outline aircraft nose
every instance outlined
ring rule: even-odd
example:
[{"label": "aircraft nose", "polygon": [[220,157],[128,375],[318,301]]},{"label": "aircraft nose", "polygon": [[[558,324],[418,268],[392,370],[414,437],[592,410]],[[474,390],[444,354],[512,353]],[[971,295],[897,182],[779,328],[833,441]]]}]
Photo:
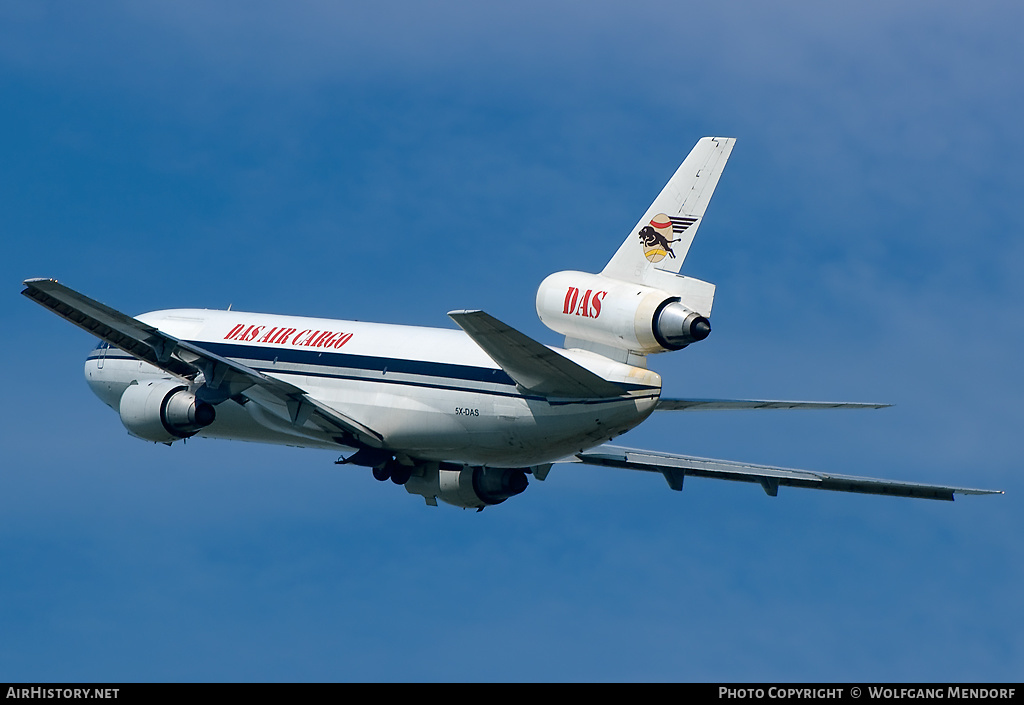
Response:
[{"label": "aircraft nose", "polygon": [[109,369],[105,358],[107,350],[98,348],[87,357],[84,366],[84,374],[91,391],[105,404],[115,410],[119,409],[120,399],[124,389],[124,384],[116,384],[105,371]]}]

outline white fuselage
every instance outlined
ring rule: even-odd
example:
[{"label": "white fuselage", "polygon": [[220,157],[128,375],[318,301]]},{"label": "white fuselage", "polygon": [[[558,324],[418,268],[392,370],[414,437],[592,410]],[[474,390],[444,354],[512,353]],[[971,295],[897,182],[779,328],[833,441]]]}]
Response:
[{"label": "white fuselage", "polygon": [[[627,389],[628,395],[613,399],[552,399],[526,393],[463,331],[238,312],[184,309],[152,312],[137,318],[167,334],[301,388],[319,401],[373,429],[383,437],[386,449],[419,460],[447,461],[498,467],[521,467],[548,463],[604,442],[636,426],[653,411],[661,391],[661,376],[648,370],[619,363],[583,350],[558,351],[594,373]],[[311,424],[295,425],[283,406],[278,410],[240,398],[217,404],[215,423],[199,431],[201,436],[334,449],[346,447]],[[91,388],[107,405],[118,411],[122,394],[131,382],[171,376],[115,348],[101,345],[86,360],[85,373]]]}]

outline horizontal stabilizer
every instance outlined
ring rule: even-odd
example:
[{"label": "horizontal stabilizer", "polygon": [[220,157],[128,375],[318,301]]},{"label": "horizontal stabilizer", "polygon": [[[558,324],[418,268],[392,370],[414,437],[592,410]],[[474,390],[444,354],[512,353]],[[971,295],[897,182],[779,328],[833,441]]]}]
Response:
[{"label": "horizontal stabilizer", "polygon": [[769,400],[696,399],[672,399],[660,398],[656,410],[672,411],[685,410],[729,410],[752,409],[873,409],[888,408],[891,404],[852,402],[820,402]]},{"label": "horizontal stabilizer", "polygon": [[684,476],[693,476],[736,481],[759,483],[770,496],[776,496],[780,485],[824,490],[953,501],[955,494],[967,495],[1004,494],[998,490],[977,489],[916,483],[842,475],[712,459],[604,445],[578,454],[562,461],[663,473],[672,489],[681,490]]},{"label": "horizontal stabilizer", "polygon": [[451,311],[448,315],[525,391],[548,397],[571,398],[613,398],[625,393],[624,388],[601,377],[482,311]]},{"label": "horizontal stabilizer", "polygon": [[180,340],[138,320],[94,300],[51,279],[29,279],[24,282],[24,295],[104,341],[170,374],[192,381],[202,374],[205,382],[197,394],[215,404],[237,395],[242,395],[261,405],[285,406],[294,424],[301,427],[307,420],[328,433],[335,435],[339,443],[351,446],[380,448],[384,442],[382,436],[366,426],[311,397],[303,390],[285,381],[269,376],[189,342]]}]

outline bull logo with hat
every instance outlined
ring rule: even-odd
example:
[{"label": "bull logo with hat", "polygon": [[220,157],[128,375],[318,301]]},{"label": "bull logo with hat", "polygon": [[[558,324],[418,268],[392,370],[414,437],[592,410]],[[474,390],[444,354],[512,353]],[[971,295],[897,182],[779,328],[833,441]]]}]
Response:
[{"label": "bull logo with hat", "polygon": [[655,263],[659,262],[667,256],[674,259],[675,255],[671,247],[671,243],[678,242],[679,238],[671,239],[674,234],[673,223],[666,214],[658,214],[653,217],[648,225],[644,226],[639,232],[638,236],[643,246],[645,256],[650,262]]}]

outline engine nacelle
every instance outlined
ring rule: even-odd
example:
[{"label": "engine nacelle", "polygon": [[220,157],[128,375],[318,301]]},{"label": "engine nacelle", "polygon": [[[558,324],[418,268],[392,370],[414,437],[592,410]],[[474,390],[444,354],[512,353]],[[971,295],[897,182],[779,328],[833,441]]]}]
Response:
[{"label": "engine nacelle", "polygon": [[550,275],[540,285],[537,296],[537,312],[542,322],[551,329],[570,337],[641,353],[654,353],[680,349],[708,337],[711,326],[707,318],[682,304],[679,297],[658,289],[581,272],[565,271]]},{"label": "engine nacelle", "polygon": [[424,497],[432,505],[434,497],[457,507],[481,509],[486,506],[498,504],[510,497],[521,493],[526,489],[529,483],[524,470],[514,468],[454,467],[431,465],[425,467],[421,474],[414,474],[405,484],[407,491]]},{"label": "engine nacelle", "polygon": [[131,435],[151,442],[168,443],[191,436],[214,421],[216,414],[213,406],[200,400],[184,385],[172,380],[154,380],[130,385],[121,396],[119,411],[122,422]]}]

